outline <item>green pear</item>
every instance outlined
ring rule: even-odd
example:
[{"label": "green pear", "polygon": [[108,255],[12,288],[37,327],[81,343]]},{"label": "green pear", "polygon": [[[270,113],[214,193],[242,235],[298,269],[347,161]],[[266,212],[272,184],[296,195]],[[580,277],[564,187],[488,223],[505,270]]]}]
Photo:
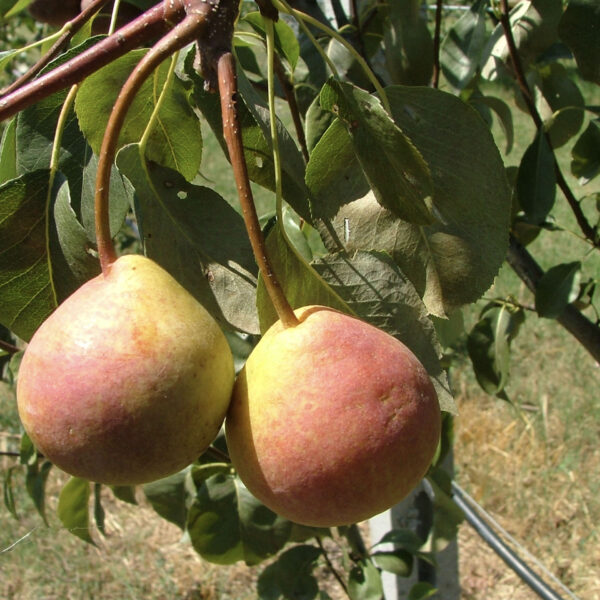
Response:
[{"label": "green pear", "polygon": [[441,414],[436,392],[425,369],[412,352],[396,338],[360,320],[322,306],[311,306],[295,311],[300,324],[286,328],[279,321],[268,330],[251,353],[236,382],[226,420],[226,438],[232,462],[249,491],[275,512],[295,522],[311,526],[330,527],[362,521],[396,504],[412,490],[426,473],[438,446],[441,426]]},{"label": "green pear", "polygon": [[142,256],[128,255],[117,259],[106,272],[87,282],[60,305],[37,330],[26,349],[20,367],[17,386],[18,409],[25,430],[39,451],[67,473],[104,484],[131,485],[152,481],[178,471],[196,459],[216,437],[226,414],[234,381],[233,358],[224,334],[210,315],[180,284],[155,262]]}]

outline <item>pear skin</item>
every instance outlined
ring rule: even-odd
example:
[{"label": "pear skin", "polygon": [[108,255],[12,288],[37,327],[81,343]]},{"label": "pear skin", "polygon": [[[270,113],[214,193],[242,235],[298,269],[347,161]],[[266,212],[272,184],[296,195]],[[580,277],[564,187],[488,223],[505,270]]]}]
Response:
[{"label": "pear skin", "polygon": [[237,379],[226,421],[226,437],[232,461],[248,490],[275,512],[295,522],[309,526],[330,527],[362,521],[396,504],[414,488],[425,474],[437,449],[441,427],[441,414],[436,392],[424,367],[407,347],[394,337],[360,320],[325,307],[313,306],[296,310],[300,324],[285,329],[279,321],[269,329],[254,349]]},{"label": "pear skin", "polygon": [[26,349],[20,368],[17,386],[18,409],[23,426],[38,450],[69,474],[105,484],[130,485],[152,481],[180,470],[196,459],[216,437],[227,411],[234,379],[233,359],[224,334],[211,316],[180,284],[155,262],[142,256],[128,255],[117,259],[106,272],[87,282],[60,305],[38,329]]}]

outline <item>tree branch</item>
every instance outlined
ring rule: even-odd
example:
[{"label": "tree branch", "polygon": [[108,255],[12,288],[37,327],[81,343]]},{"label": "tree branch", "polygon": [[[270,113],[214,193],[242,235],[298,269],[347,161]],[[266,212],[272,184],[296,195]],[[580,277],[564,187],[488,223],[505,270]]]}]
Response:
[{"label": "tree branch", "polygon": [[442,12],[443,4],[443,0],[437,0],[435,15],[435,26],[433,42],[434,59],[433,62],[433,70],[431,86],[438,89],[441,70],[440,59],[441,33]]},{"label": "tree branch", "polygon": [[[584,347],[597,363],[600,363],[600,327],[592,322],[573,305],[569,304],[564,311],[556,320],[563,327]],[[511,236],[507,259],[507,261],[516,273],[531,291],[535,293],[539,282],[544,272],[531,255],[515,238]]]},{"label": "tree branch", "polygon": [[89,19],[96,12],[106,4],[109,0],[95,0],[68,23],[68,28],[56,41],[52,46],[30,69],[11,84],[4,89],[0,91],[0,96],[6,95],[16,90],[34,78],[49,62],[55,58]]},{"label": "tree branch", "polygon": [[[534,98],[527,82],[525,73],[512,32],[509,9],[507,0],[501,0],[500,4],[501,8],[500,22],[503,29],[514,71],[514,75],[529,112],[538,130],[545,133],[550,149],[552,147],[549,136],[544,130],[544,123],[536,107]],[[569,205],[584,236],[593,243],[595,247],[600,247],[596,229],[591,226],[585,216],[577,199],[570,188],[563,175],[553,151],[554,170],[556,174],[557,182]]]},{"label": "tree branch", "polygon": [[166,33],[172,28],[173,24],[183,19],[185,15],[183,0],[173,0],[167,3],[161,2],[144,13],[139,17],[89,49],[48,73],[21,87],[17,90],[0,98],[0,121],[7,119],[34,103],[74,84],[138,46]]}]

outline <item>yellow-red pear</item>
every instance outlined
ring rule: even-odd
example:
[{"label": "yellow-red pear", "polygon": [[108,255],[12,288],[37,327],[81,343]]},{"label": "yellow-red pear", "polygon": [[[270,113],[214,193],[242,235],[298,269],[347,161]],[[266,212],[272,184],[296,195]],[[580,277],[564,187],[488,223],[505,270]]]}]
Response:
[{"label": "yellow-red pear", "polygon": [[269,329],[254,349],[237,379],[226,421],[226,435],[231,459],[243,482],[254,495],[275,512],[295,522],[313,526],[330,527],[362,521],[392,506],[406,496],[424,476],[436,451],[440,435],[441,415],[436,392],[424,367],[407,347],[394,337],[360,320],[324,307],[312,306],[296,310],[300,323],[286,329],[279,321]]},{"label": "yellow-red pear", "polygon": [[156,263],[143,256],[129,255],[118,258],[106,272],[87,282],[60,305],[38,329],[26,349],[20,368],[17,387],[18,409],[24,428],[39,451],[59,467],[70,474],[106,484],[138,484],[164,477],[183,468],[197,458],[215,438],[222,424],[229,402],[234,379],[232,355],[223,333],[210,315],[178,282]]}]

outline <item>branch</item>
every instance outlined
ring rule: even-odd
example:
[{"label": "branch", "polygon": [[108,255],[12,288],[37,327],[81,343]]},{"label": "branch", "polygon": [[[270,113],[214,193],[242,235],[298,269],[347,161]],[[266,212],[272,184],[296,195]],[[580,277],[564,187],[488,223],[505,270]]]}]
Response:
[{"label": "branch", "polygon": [[434,59],[433,62],[433,70],[431,86],[438,89],[441,69],[440,60],[441,31],[443,0],[437,0],[435,16],[435,26],[433,42]]},{"label": "branch", "polygon": [[[597,363],[600,363],[600,328],[579,311],[574,305],[569,304],[564,311],[556,320],[562,326],[584,347]],[[515,238],[511,236],[507,259],[507,261],[516,273],[531,291],[535,293],[539,282],[544,272],[531,255]]]},{"label": "branch", "polygon": [[91,48],[42,76],[0,99],[0,121],[7,119],[34,103],[74,84],[133,49],[157,37],[165,34],[173,27],[173,23],[179,22],[185,15],[183,0],[172,0],[168,2],[161,2]]},{"label": "branch", "polygon": [[279,81],[283,89],[288,104],[300,147],[305,161],[308,162],[309,156],[303,124],[295,94],[294,87],[287,77],[283,66],[278,56],[275,56],[274,68]]},{"label": "branch", "polygon": [[10,343],[0,339],[0,351],[2,351],[6,352],[10,354],[15,354],[21,351],[21,349],[13,344]]},{"label": "branch", "polygon": [[63,27],[64,32],[51,47],[30,69],[11,84],[4,89],[0,91],[0,96],[6,95],[16,90],[34,78],[49,62],[55,58],[89,19],[96,12],[106,4],[109,0],[95,0]]},{"label": "branch", "polygon": [[[527,82],[525,73],[514,38],[510,22],[509,8],[507,0],[501,0],[500,4],[501,8],[500,20],[507,43],[510,58],[513,66],[515,78],[519,86],[520,90],[529,112],[538,130],[544,132],[550,148],[553,148],[548,135],[544,130],[544,123],[536,107],[533,96]],[[585,216],[577,199],[570,188],[564,177],[553,152],[553,159],[557,182],[569,205],[584,236],[593,243],[595,247],[600,247],[600,242],[597,238],[596,229],[591,226]]]}]

